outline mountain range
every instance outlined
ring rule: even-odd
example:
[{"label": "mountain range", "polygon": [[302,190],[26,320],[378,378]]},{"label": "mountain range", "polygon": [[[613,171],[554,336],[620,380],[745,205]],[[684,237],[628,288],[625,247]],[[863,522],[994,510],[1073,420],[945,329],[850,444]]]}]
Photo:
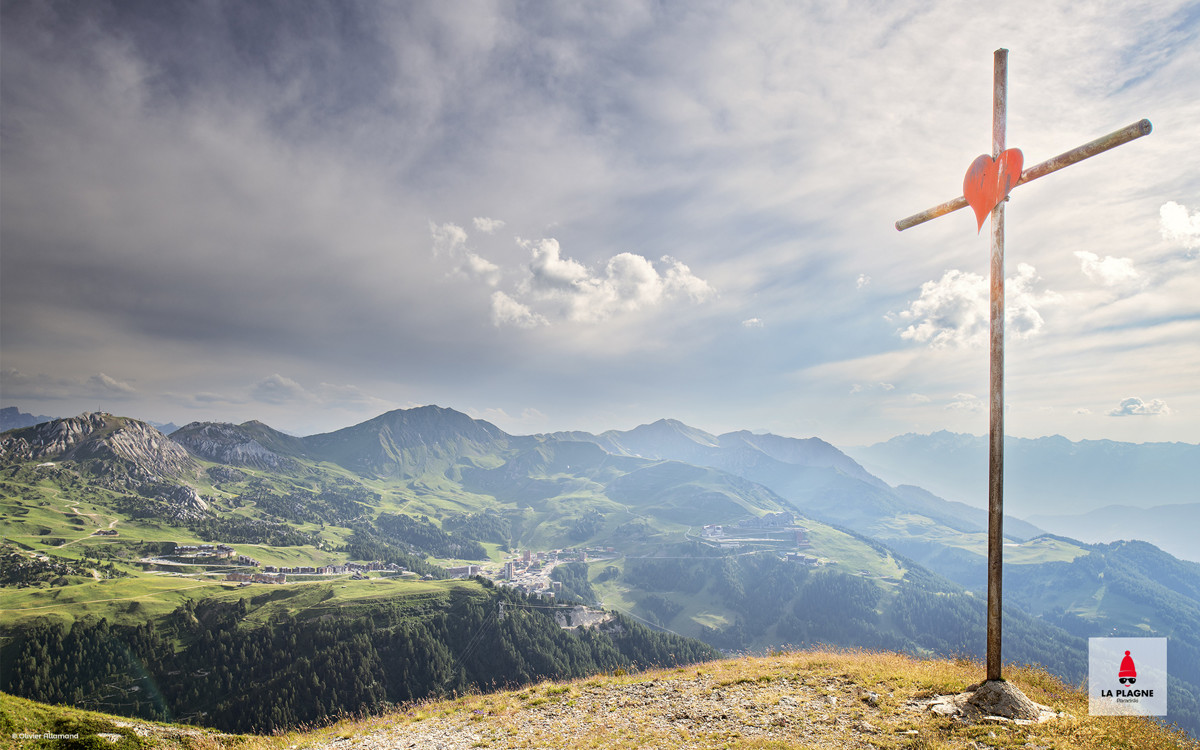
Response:
[{"label": "mountain range", "polygon": [[[412,481],[424,478],[436,485],[449,479],[469,491],[499,497],[556,498],[581,478],[610,490],[606,500],[635,496],[637,487],[662,485],[675,480],[684,486],[676,492],[694,502],[698,482],[718,487],[707,492],[707,505],[719,507],[718,497],[725,498],[728,512],[703,519],[711,523],[731,520],[739,513],[790,509],[896,545],[919,562],[935,558],[948,546],[982,558],[985,548],[986,512],[961,503],[949,502],[911,486],[891,487],[832,445],[817,438],[800,439],[738,431],[716,436],[668,418],[627,431],[567,432],[528,436],[511,436],[491,424],[450,409],[430,406],[394,411],[342,430],[300,438],[289,436],[254,421],[236,425],[192,422],[170,436],[198,457],[250,467],[277,468],[302,458],[326,461],[375,478]],[[1016,543],[1044,532],[1016,518],[1007,518],[1006,534]],[[729,474],[761,488],[749,493],[747,482],[731,490]],[[715,470],[703,477],[676,464]],[[621,480],[610,485],[600,476],[607,471]],[[529,477],[572,476],[571,482]],[[734,498],[748,493],[756,498],[749,502]],[[674,521],[687,520],[678,512]]]},{"label": "mountain range", "polygon": [[[986,511],[913,484],[892,484],[826,441],[737,432],[714,435],[667,418],[629,430],[515,436],[452,409],[431,406],[393,411],[341,430],[303,437],[290,436],[261,423],[193,422],[167,435],[136,419],[91,413],[0,434],[0,503],[7,540],[28,550],[88,550],[128,564],[139,545],[124,539],[219,541],[261,561],[298,561],[389,560],[432,575],[456,561],[502,562],[513,550],[590,549],[596,556],[554,569],[564,594],[725,649],[767,649],[785,643],[823,643],[935,653],[981,654]],[[1200,729],[1200,568],[1144,543],[1091,544],[1008,517],[1005,522],[1006,659],[1039,663],[1073,681],[1082,678],[1090,634],[1164,635],[1173,639],[1178,721]],[[122,537],[94,542],[86,530],[104,524]],[[44,606],[34,591],[29,606]]]},{"label": "mountain range", "polygon": [[[851,451],[896,486],[891,485],[844,452],[818,438],[799,439],[740,431],[714,435],[667,418],[626,431],[568,432],[517,437],[452,409],[430,406],[390,412],[341,430],[304,437],[291,436],[254,420],[240,425],[196,421],[172,432],[168,441],[155,443],[156,429],[135,420],[87,415],[10,431],[0,443],[0,456],[7,460],[110,455],[149,478],[185,478],[200,471],[195,458],[254,470],[298,472],[305,460],[337,465],[364,477],[408,483],[406,501],[439,513],[429,497],[464,492],[481,496],[553,499],[588,485],[595,493],[591,507],[557,507],[549,527],[567,527],[590,512],[613,511],[616,497],[633,497],[642,487],[677,482],[676,493],[689,499],[702,492],[725,498],[730,512],[704,520],[727,520],[738,512],[777,512],[784,507],[884,542],[910,558],[965,584],[975,579],[985,551],[986,514],[974,491],[986,447],[981,438],[944,432],[926,436],[910,435]],[[1115,482],[1097,482],[1096,475],[1124,477],[1124,487],[1141,482],[1166,498],[1193,497],[1200,473],[1200,446],[1181,444],[1136,445],[1098,441],[1070,442],[1058,437],[1033,441],[1011,439],[1007,445],[1006,508],[1028,509],[1029,485],[1041,486],[1034,523],[1006,515],[1005,534],[1014,545],[1050,531],[1087,542],[1108,542],[1134,535],[1190,559],[1200,555],[1188,535],[1188,525],[1172,522],[1197,516],[1200,504],[1121,506],[1075,516],[1061,509],[1082,507],[1079,495],[1103,490],[1105,498],[1125,497]],[[637,525],[637,516],[625,502],[625,523]],[[701,476],[683,468],[676,463],[713,471]],[[1080,480],[1074,492],[1064,477]],[[966,501],[947,500],[931,489]],[[734,487],[732,476],[746,481]]]}]

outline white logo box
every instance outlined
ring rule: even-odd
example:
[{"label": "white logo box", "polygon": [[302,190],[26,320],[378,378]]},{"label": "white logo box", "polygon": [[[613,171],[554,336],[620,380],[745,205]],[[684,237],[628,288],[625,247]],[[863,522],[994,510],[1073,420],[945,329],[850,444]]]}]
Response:
[{"label": "white logo box", "polygon": [[1165,716],[1167,712],[1167,638],[1118,637],[1114,638],[1089,638],[1089,714],[1094,715],[1142,715]]}]

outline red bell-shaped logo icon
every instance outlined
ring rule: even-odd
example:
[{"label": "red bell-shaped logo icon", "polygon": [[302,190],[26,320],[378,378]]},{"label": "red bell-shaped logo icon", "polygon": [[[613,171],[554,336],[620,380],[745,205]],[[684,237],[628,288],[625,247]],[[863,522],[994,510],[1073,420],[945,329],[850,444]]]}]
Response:
[{"label": "red bell-shaped logo icon", "polygon": [[1136,681],[1136,671],[1133,659],[1131,658],[1130,651],[1127,650],[1122,660],[1119,671],[1119,681],[1122,685],[1127,684],[1133,685]]}]

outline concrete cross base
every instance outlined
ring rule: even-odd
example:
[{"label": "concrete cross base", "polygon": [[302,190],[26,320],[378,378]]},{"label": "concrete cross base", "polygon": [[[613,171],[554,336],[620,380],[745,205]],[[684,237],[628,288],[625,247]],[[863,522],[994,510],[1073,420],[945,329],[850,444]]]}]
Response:
[{"label": "concrete cross base", "polygon": [[911,701],[906,704],[907,708],[955,719],[969,723],[978,721],[1023,724],[1041,723],[1063,715],[1046,706],[1035,703],[1027,697],[1014,684],[1003,681],[989,681],[970,686],[966,692],[950,695],[941,695],[926,699]]},{"label": "concrete cross base", "polygon": [[967,700],[968,705],[975,707],[986,716],[995,716],[1009,719],[1035,721],[1040,719],[1043,711],[1051,711],[1046,707],[1035,703],[1026,696],[1012,683],[1001,680],[985,681],[976,688]]}]

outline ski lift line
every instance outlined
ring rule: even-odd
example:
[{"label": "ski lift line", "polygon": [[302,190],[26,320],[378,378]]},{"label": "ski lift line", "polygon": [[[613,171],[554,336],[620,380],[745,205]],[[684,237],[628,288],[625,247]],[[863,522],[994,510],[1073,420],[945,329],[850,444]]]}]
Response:
[{"label": "ski lift line", "polygon": [[564,609],[565,605],[537,605],[515,604],[506,602],[502,605],[506,607],[532,609]]},{"label": "ski lift line", "polygon": [[612,609],[622,613],[639,621],[654,629],[670,633],[680,637],[687,637],[664,626],[653,623],[629,611],[624,610],[614,605],[613,604]]},{"label": "ski lift line", "polygon": [[463,651],[456,659],[460,666],[464,666],[466,660],[469,658],[482,642],[490,627],[498,622],[498,612],[492,612],[485,620],[476,632]]},{"label": "ski lift line", "polygon": [[625,560],[720,560],[725,557],[736,556],[743,556],[756,554],[770,550],[750,550],[743,552],[738,552],[733,555],[709,556],[674,556],[670,557],[662,556],[654,556],[624,557]]}]

